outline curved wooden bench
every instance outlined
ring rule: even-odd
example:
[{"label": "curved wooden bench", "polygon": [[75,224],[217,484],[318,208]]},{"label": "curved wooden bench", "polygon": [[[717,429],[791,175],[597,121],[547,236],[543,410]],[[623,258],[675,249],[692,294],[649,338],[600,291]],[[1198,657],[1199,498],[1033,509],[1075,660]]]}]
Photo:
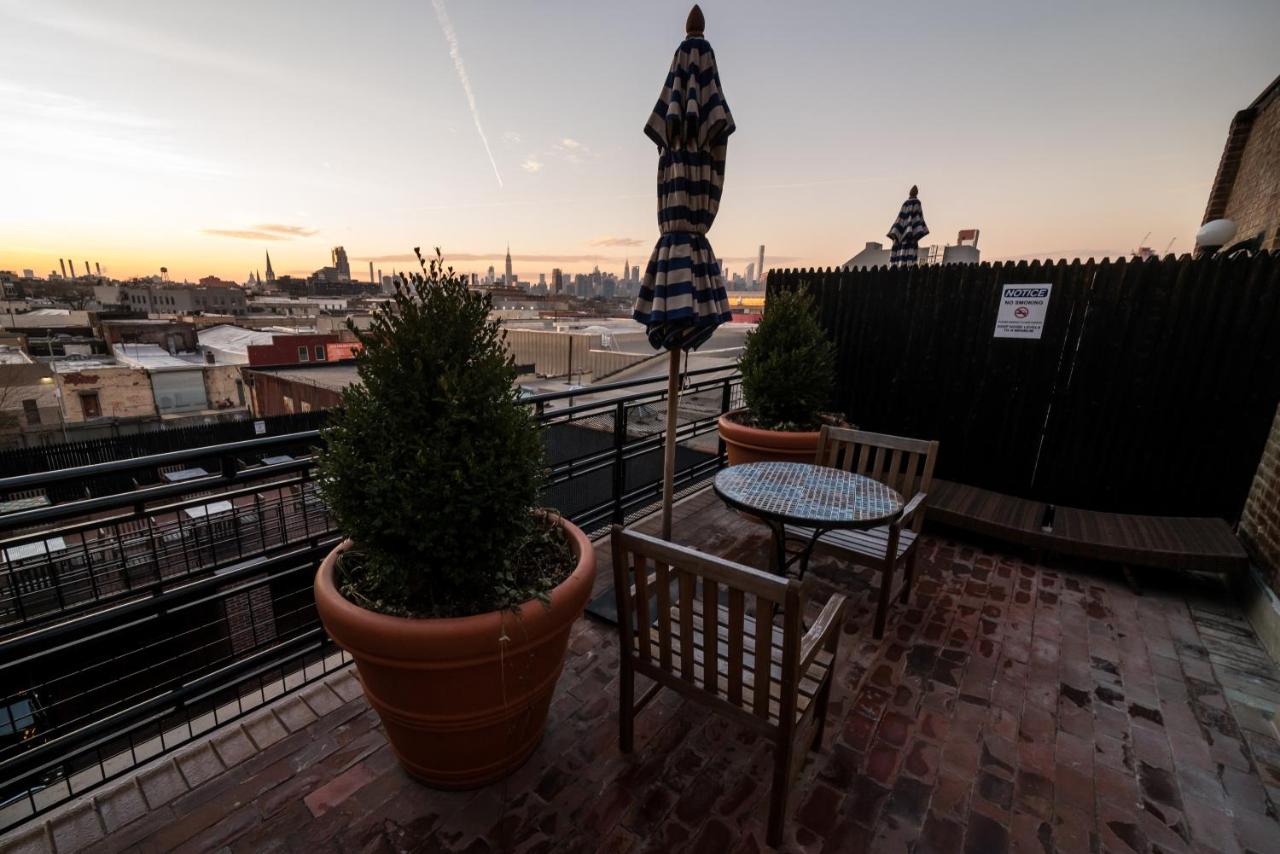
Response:
[{"label": "curved wooden bench", "polygon": [[928,520],[1005,541],[1062,554],[1129,565],[1189,571],[1231,573],[1248,566],[1248,557],[1229,523],[1220,518],[1155,516],[1103,512],[1057,506],[1050,514],[1046,504],[935,478],[929,497]]}]

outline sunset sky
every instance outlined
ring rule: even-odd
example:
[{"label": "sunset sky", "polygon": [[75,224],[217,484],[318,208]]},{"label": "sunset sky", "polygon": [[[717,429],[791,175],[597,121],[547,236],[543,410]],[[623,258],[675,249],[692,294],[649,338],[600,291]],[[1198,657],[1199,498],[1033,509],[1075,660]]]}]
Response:
[{"label": "sunset sky", "polygon": [[[641,132],[682,34],[689,2],[418,0],[411,2],[85,2],[0,0],[0,269],[51,271],[62,257],[99,262],[115,276],[150,274],[166,264],[176,279],[214,274],[242,281],[270,249],[276,274],[305,274],[327,263],[330,245],[344,244],[359,278],[371,257],[388,274],[416,246],[440,246],[459,269],[479,270],[499,260],[509,240],[519,275],[644,263],[655,240],[655,150]],[[766,243],[769,266],[834,265],[885,234],[911,183],[919,184],[932,242],[953,241],[958,228],[978,227],[984,259],[1118,255],[1139,245],[1190,249],[1231,118],[1280,73],[1280,2],[1268,0],[1121,2],[772,2],[709,0],[702,4],[738,131],[730,143],[724,199],[710,240],[736,272]]]}]

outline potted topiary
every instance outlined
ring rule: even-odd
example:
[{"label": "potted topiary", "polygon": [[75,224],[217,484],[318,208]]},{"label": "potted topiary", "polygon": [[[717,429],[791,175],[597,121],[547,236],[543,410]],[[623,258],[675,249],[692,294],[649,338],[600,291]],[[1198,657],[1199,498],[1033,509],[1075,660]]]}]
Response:
[{"label": "potted topiary", "polygon": [[356,333],[363,347],[356,360],[360,382],[347,387],[326,426],[318,463],[320,492],[347,539],[325,558],[313,583],[318,613],[330,637],[353,656],[366,696],[382,720],[392,748],[409,774],[440,788],[470,788],[498,779],[517,767],[536,747],[563,663],[570,629],[585,607],[596,573],[594,550],[581,530],[553,512],[534,509],[546,469],[539,427],[519,398],[513,361],[503,345],[498,321],[490,319],[491,300],[444,266],[437,252],[427,265],[418,254],[423,272],[398,284],[394,298],[376,312],[371,329]]},{"label": "potted topiary", "polygon": [[747,335],[739,364],[745,408],[728,412],[719,418],[719,432],[726,445],[729,465],[766,460],[813,462],[821,425],[825,422],[840,423],[840,418],[823,413],[831,398],[835,375],[835,348],[817,321],[808,292],[790,291],[771,294],[758,327]]}]

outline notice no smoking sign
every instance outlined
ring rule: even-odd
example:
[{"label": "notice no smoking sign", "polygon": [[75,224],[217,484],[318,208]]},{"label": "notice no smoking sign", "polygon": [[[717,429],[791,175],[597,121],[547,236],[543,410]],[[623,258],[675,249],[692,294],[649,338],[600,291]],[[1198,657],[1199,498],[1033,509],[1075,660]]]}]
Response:
[{"label": "notice no smoking sign", "polygon": [[996,338],[1040,339],[1042,335],[1052,284],[1016,284],[1003,286],[994,332]]}]

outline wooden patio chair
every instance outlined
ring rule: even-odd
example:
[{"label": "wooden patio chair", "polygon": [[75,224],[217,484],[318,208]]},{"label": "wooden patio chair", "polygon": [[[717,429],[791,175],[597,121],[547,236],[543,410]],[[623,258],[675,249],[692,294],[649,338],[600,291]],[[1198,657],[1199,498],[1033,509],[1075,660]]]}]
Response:
[{"label": "wooden patio chair", "polygon": [[[845,596],[832,595],[806,633],[802,625],[805,601],[801,584],[615,525],[612,532],[614,584],[621,644],[620,747],[624,753],[633,750],[634,717],[664,686],[706,705],[735,722],[766,734],[776,746],[768,828],[769,844],[781,843],[790,787],[809,749],[820,750],[845,604]],[[637,701],[634,682],[637,672],[654,682]],[[751,614],[782,615],[780,628],[770,619],[756,620]]]},{"label": "wooden patio chair", "polygon": [[[844,530],[825,533],[816,542],[814,550],[834,555],[858,564],[880,569],[880,588],[873,633],[876,640],[883,637],[897,566],[905,568],[900,600],[907,603],[914,578],[917,541],[923,525],[928,491],[931,485],[939,443],[838,427],[822,426],[815,462],[870,477],[890,487],[907,499],[902,511],[889,524],[867,530]],[[786,537],[808,543],[814,533],[811,527],[787,526]]]}]

